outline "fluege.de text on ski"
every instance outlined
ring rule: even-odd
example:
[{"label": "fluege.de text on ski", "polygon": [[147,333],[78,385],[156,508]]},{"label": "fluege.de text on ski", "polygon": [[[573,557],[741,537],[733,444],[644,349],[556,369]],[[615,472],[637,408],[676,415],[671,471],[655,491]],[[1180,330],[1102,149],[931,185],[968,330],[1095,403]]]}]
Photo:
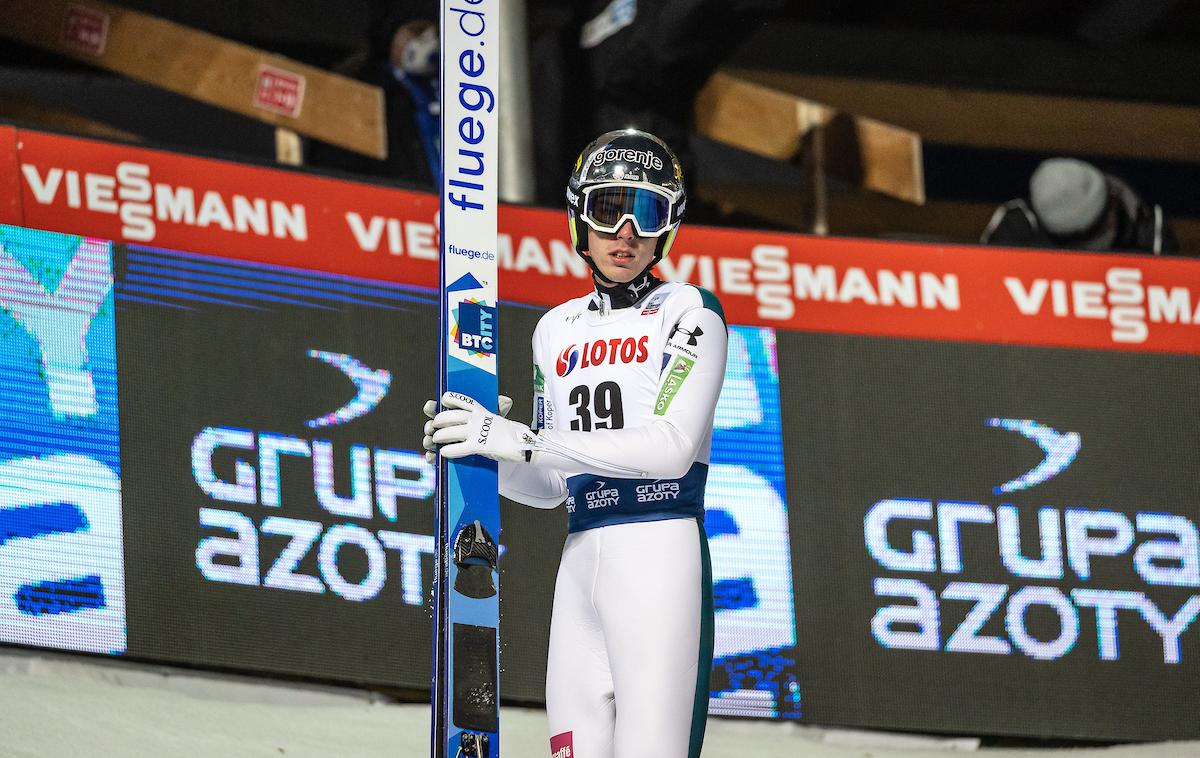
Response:
[{"label": "fluege.de text on ski", "polygon": [[[485,210],[484,183],[476,180],[484,174],[488,158],[482,149],[485,133],[484,122],[470,114],[482,110],[491,114],[496,104],[495,93],[487,86],[471,79],[480,79],[486,68],[486,58],[483,50],[464,49],[457,57],[458,103],[469,113],[461,118],[456,127],[460,138],[468,145],[476,146],[477,149],[459,148],[456,156],[446,156],[447,188],[446,200],[464,210]],[[456,18],[459,30],[468,37],[479,38],[479,46],[484,47],[483,36],[487,22],[486,13],[478,7],[485,5],[485,0],[460,0],[448,8],[449,15]],[[462,192],[455,192],[453,188],[458,188]]]}]

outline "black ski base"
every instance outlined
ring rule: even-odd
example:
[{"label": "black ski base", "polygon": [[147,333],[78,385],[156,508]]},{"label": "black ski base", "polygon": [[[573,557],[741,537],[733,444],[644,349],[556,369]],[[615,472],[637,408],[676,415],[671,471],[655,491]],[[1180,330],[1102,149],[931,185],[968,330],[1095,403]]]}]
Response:
[{"label": "black ski base", "polygon": [[464,624],[453,624],[453,671],[452,722],[462,729],[480,732],[498,733],[499,717],[497,695],[498,676],[496,654],[498,642],[498,633],[496,628]]}]

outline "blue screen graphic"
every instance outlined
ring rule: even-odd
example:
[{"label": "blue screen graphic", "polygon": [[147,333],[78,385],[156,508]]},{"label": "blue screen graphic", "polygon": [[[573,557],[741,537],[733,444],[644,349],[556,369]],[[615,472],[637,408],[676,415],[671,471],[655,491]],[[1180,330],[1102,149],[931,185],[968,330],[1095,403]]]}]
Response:
[{"label": "blue screen graphic", "polygon": [[0,641],[100,653],[120,653],[126,650],[125,582],[122,544],[112,257],[111,242],[0,225],[0,386],[4,387],[0,427]]},{"label": "blue screen graphic", "polygon": [[800,693],[795,660],[796,633],[784,469],[778,374],[774,331],[767,328],[731,326],[725,383],[716,410],[706,497],[706,524],[713,565],[715,624],[714,667],[709,711],[714,714],[798,718],[800,714]]}]

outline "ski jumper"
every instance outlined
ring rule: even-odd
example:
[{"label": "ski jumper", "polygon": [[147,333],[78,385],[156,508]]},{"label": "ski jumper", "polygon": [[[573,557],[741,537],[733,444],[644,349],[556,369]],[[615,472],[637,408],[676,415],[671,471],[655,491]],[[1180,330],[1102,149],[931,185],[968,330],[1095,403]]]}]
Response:
[{"label": "ski jumper", "polygon": [[688,284],[665,283],[646,277],[646,291],[619,303],[601,290],[569,301],[544,314],[534,333],[534,429],[539,430],[529,464],[500,462],[500,492],[506,497],[535,507],[552,508],[565,501],[570,521],[554,596],[546,690],[552,754],[564,758],[693,758],[699,754],[706,719],[713,640],[711,573],[703,516],[713,417],[725,370],[727,335],[721,307],[713,294]]}]

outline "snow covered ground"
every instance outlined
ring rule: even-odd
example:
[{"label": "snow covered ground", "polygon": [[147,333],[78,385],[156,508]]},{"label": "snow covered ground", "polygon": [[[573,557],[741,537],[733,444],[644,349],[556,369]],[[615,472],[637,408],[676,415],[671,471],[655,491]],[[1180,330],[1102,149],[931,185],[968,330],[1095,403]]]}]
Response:
[{"label": "snow covered ground", "polygon": [[[271,680],[210,674],[116,661],[0,649],[0,756],[7,758],[181,758],[214,757],[249,758],[424,757],[429,751],[429,706],[394,704],[359,690],[286,683]],[[987,758],[1093,758],[1200,758],[1200,742],[1076,749],[979,749],[977,741],[824,729],[796,725],[709,718],[704,758],[946,758],[965,753]],[[502,743],[505,758],[539,758],[548,755],[545,714],[541,710],[508,708],[502,710]]]}]

